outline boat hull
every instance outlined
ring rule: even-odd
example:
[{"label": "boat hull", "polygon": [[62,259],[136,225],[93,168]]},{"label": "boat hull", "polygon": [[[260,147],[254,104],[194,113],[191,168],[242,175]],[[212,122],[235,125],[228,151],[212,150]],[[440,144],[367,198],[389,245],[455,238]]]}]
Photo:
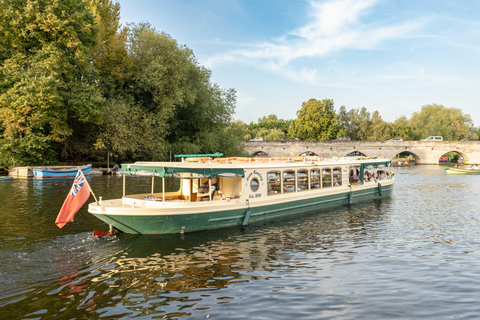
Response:
[{"label": "boat hull", "polygon": [[[182,208],[169,210],[153,209],[149,210],[136,208],[134,203],[128,208],[124,205],[121,211],[117,205],[110,210],[104,206],[92,202],[89,206],[89,212],[109,225],[113,229],[121,232],[139,234],[165,234],[189,232],[222,228],[242,225],[247,219],[249,224],[301,213],[364,201],[389,196],[393,191],[393,182],[383,186],[373,185],[369,187],[363,187],[350,193],[349,188],[344,188],[340,191],[333,194],[306,197],[299,200],[285,200],[280,203],[265,202],[249,203],[229,203],[225,200],[220,204],[205,205],[202,210],[197,206],[190,209]],[[121,202],[121,198],[115,201]]]},{"label": "boat hull", "polygon": [[78,167],[60,167],[56,168],[54,167],[50,167],[34,168],[33,171],[34,178],[56,178],[75,177],[77,173],[79,168],[80,168],[85,176],[89,175],[91,170],[92,164],[82,166]]},{"label": "boat hull", "polygon": [[451,168],[445,168],[446,173],[449,175],[478,175],[480,174],[480,170],[467,169]]}]

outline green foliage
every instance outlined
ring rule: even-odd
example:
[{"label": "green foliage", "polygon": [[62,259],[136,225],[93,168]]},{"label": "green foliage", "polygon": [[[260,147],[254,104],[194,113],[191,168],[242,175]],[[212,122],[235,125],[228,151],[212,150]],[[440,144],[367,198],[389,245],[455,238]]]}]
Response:
[{"label": "green foliage", "polygon": [[297,113],[297,118],[293,124],[292,129],[291,136],[296,137],[302,140],[329,140],[346,135],[342,125],[339,115],[334,111],[334,102],[330,99],[325,99],[321,101],[315,99],[311,99],[307,102],[302,103],[302,108]]},{"label": "green foliage", "polygon": [[470,115],[463,114],[461,110],[456,108],[447,108],[441,105],[431,104],[422,107],[421,111],[414,113],[409,121],[409,125],[412,131],[412,136],[414,140],[420,140],[428,137],[429,136],[443,136],[444,140],[451,141],[460,140],[468,136],[473,126],[473,122]]},{"label": "green foliage", "polygon": [[[116,156],[116,161],[127,160],[164,160],[169,158],[170,153],[197,153],[226,152],[239,144],[238,139],[232,139],[227,128],[235,111],[236,93],[234,89],[222,89],[218,85],[210,83],[210,71],[199,65],[190,49],[180,45],[167,34],[157,32],[149,25],[144,23],[137,25],[130,25],[127,31],[128,40],[126,44],[128,48],[127,67],[124,75],[113,78],[116,85],[104,86],[108,92],[108,109],[104,119],[106,124],[101,128],[100,138],[95,145],[99,150],[103,148],[112,151]],[[115,89],[124,86],[121,92]]]},{"label": "green foliage", "polygon": [[69,136],[74,133],[70,123],[77,121],[88,123],[99,123],[103,100],[94,83],[90,61],[89,48],[95,44],[96,31],[92,14],[85,7],[82,1],[69,0],[50,2],[30,0],[0,0],[0,46],[0,62],[2,67],[0,77],[0,117],[2,142],[0,146],[0,157],[4,159],[3,166],[17,164],[45,164],[55,162],[58,152]]},{"label": "green foliage", "polygon": [[283,140],[290,136],[289,133],[292,126],[293,120],[288,120],[280,119],[274,114],[270,114],[270,115],[259,118],[257,123],[253,122],[244,126],[242,137],[245,142],[253,138],[258,137],[262,137],[266,141],[274,141]]}]

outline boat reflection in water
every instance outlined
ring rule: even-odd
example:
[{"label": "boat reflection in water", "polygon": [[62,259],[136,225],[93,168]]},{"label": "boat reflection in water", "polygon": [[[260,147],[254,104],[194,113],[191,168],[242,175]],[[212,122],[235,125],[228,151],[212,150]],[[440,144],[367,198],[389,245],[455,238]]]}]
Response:
[{"label": "boat reflection in water", "polygon": [[[348,206],[341,212],[334,209],[306,214],[296,219],[288,218],[271,221],[246,228],[239,227],[180,235],[112,235],[97,241],[101,243],[122,245],[123,249],[108,259],[82,272],[71,273],[62,278],[59,284],[64,286],[60,295],[78,304],[77,308],[92,312],[98,312],[98,300],[111,302],[107,305],[116,315],[161,314],[168,316],[185,316],[208,309],[223,300],[227,304],[232,299],[239,300],[240,291],[236,297],[228,294],[229,290],[251,285],[256,286],[276,278],[288,277],[290,273],[321,271],[329,261],[354,259],[355,250],[343,252],[345,239],[362,238],[361,226],[382,218],[381,211],[381,199],[355,206],[361,215],[353,214]],[[301,262],[304,255],[312,255],[318,257]]]}]

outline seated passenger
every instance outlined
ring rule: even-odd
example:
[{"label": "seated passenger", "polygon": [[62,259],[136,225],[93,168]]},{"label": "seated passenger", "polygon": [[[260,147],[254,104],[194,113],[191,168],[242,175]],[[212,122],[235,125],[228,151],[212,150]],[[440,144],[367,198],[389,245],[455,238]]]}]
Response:
[{"label": "seated passenger", "polygon": [[364,174],[364,182],[368,182],[368,176],[369,172],[367,171],[365,171]]},{"label": "seated passenger", "polygon": [[375,179],[371,173],[367,172],[367,175],[366,182],[374,182],[375,180]]},{"label": "seated passenger", "polygon": [[356,169],[355,176],[354,174],[354,178],[356,181],[360,180],[360,173],[359,169]]},{"label": "seated passenger", "polygon": [[225,194],[221,191],[217,183],[217,178],[218,177],[214,176],[211,179],[211,188],[209,182],[210,181],[207,181],[200,186],[197,193],[197,200],[195,201],[209,201],[210,199],[210,193],[212,200],[216,192],[217,192],[222,196],[220,197],[225,198]]},{"label": "seated passenger", "polygon": [[381,170],[377,172],[378,176],[378,180],[384,180],[386,178],[385,173],[385,172]]}]

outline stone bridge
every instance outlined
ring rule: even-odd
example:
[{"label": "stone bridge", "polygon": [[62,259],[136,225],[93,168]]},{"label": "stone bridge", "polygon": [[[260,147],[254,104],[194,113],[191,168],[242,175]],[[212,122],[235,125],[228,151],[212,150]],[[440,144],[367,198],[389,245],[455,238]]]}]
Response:
[{"label": "stone bridge", "polygon": [[440,157],[449,152],[456,152],[462,156],[465,164],[480,164],[480,141],[353,141],[345,142],[323,141],[248,141],[243,143],[245,150],[253,155],[256,155],[265,153],[271,156],[290,157],[305,155],[305,153],[318,155],[325,158],[336,157],[342,157],[356,152],[365,156],[372,157],[385,157],[389,159],[393,159],[398,155],[403,152],[413,156],[418,164],[438,164]]}]

